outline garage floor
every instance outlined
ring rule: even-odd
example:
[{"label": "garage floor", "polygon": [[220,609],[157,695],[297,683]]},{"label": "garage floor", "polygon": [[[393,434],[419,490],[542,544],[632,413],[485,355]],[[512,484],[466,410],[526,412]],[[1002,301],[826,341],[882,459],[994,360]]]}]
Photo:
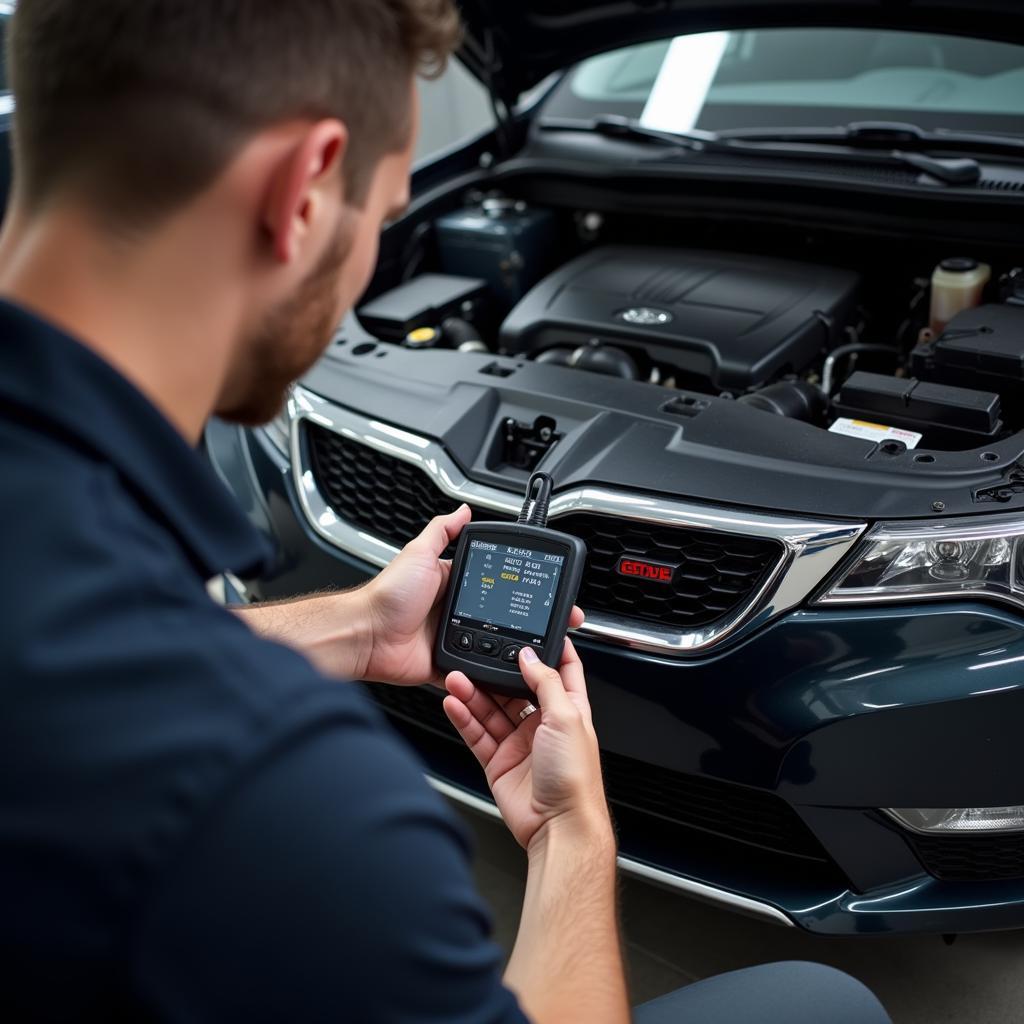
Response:
[{"label": "garage floor", "polygon": [[[841,968],[869,985],[882,999],[896,1024],[991,1024],[1024,1021],[1024,931],[960,937],[950,948],[937,936],[828,939],[747,919],[633,880],[625,880],[622,891],[622,908],[634,1004],[707,976],[771,960],[802,959],[822,962]],[[477,880],[495,915],[497,939],[508,952],[514,940],[522,897],[525,863],[523,854],[499,822],[459,809],[477,837]]]}]

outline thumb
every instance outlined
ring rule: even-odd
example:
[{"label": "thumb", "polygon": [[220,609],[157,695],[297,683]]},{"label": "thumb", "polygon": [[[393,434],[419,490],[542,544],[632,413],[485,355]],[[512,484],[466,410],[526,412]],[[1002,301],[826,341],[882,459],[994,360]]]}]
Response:
[{"label": "thumb", "polygon": [[432,556],[439,558],[448,546],[457,539],[462,530],[470,521],[472,514],[468,505],[464,504],[450,514],[433,518],[412,544],[429,551]]},{"label": "thumb", "polygon": [[520,652],[519,659],[520,670],[528,687],[534,692],[542,709],[553,712],[571,710],[572,706],[560,674],[557,670],[543,663],[531,647],[523,647]]}]

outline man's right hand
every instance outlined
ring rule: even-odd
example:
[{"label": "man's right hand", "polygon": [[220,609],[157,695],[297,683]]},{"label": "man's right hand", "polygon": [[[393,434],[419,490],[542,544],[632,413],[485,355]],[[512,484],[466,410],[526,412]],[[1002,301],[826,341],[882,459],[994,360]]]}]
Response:
[{"label": "man's right hand", "polygon": [[520,652],[520,667],[526,683],[536,695],[540,710],[522,719],[520,714],[530,706],[527,701],[489,695],[476,687],[463,673],[451,673],[445,682],[450,695],[443,702],[448,717],[482,765],[499,810],[518,842],[528,851],[542,841],[554,829],[611,841],[612,833],[601,777],[598,741],[594,731],[582,663],[568,638],[558,671],[543,664],[529,647]]}]

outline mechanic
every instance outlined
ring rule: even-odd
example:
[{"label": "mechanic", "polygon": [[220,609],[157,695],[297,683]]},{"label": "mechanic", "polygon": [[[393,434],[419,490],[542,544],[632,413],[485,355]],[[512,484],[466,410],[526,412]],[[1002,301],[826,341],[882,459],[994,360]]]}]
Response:
[{"label": "mechanic", "polygon": [[[417,117],[415,72],[440,68],[458,40],[458,16],[447,0],[19,0],[8,56],[17,100],[14,192],[0,244],[0,459],[2,467],[3,629],[0,639],[0,996],[6,1020],[474,1022],[625,1022],[629,1015],[615,911],[615,850],[580,661],[568,642],[560,672],[523,658],[522,669],[542,708],[492,701],[462,675],[447,679],[446,712],[483,764],[505,821],[528,854],[529,874],[519,939],[504,975],[483,904],[473,889],[464,829],[422,779],[421,769],[349,677],[412,685],[430,680],[435,607],[450,568],[440,555],[469,519],[466,508],[433,522],[375,581],[360,590],[233,614],[209,599],[205,583],[221,571],[258,573],[269,552],[195,449],[210,414],[253,425],[278,413],[287,387],[313,364],[372,273],[381,224],[406,206]],[[768,966],[698,984],[643,1011],[639,1020],[883,1022],[885,1012],[861,985],[823,966]]]}]

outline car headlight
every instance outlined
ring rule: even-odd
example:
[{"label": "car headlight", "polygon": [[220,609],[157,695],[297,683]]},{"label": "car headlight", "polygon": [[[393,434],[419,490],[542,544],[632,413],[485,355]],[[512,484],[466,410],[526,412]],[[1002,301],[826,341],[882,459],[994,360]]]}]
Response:
[{"label": "car headlight", "polygon": [[818,603],[863,603],[944,598],[984,597],[998,599],[1024,608],[1024,518],[1018,515],[997,515],[971,521],[957,520],[879,524],[867,535],[855,561],[847,566],[819,599]]},{"label": "car headlight", "polygon": [[1009,807],[977,808],[916,809],[896,808],[887,809],[887,813],[900,823],[912,831],[926,834],[1016,832],[1024,831],[1024,806],[1007,806]]}]

